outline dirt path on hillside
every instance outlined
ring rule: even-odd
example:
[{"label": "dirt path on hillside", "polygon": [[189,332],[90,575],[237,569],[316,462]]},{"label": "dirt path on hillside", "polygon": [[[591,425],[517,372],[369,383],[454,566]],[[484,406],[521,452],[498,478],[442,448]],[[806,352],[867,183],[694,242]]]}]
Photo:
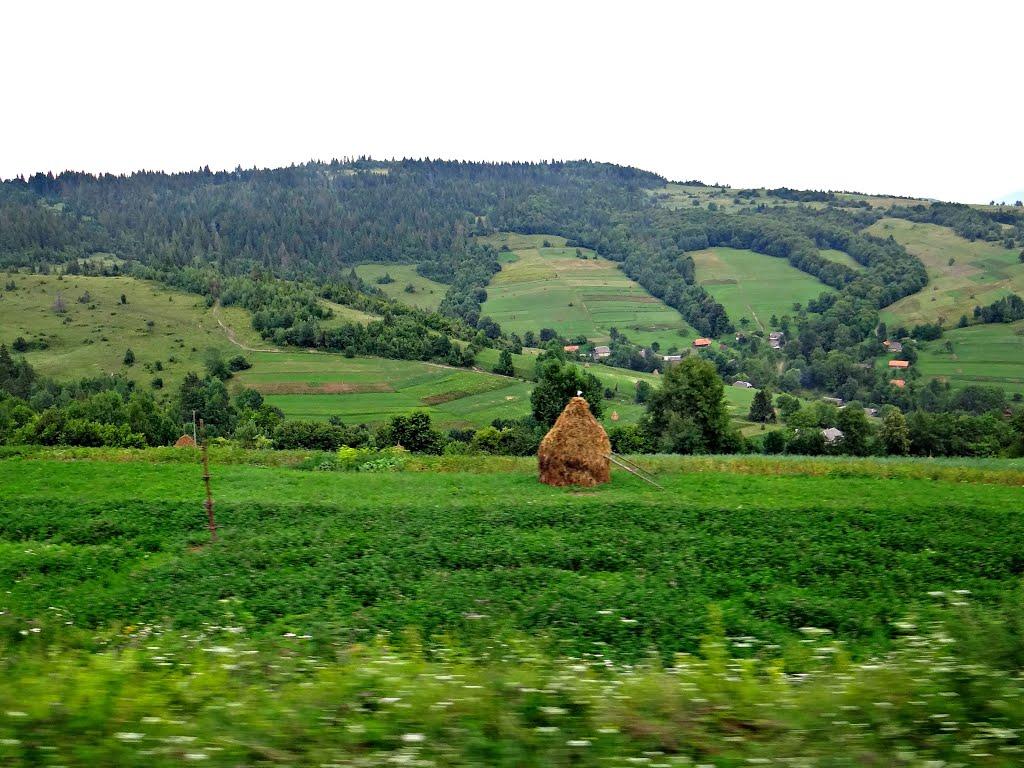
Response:
[{"label": "dirt path on hillside", "polygon": [[218,324],[224,331],[229,341],[244,351],[253,352],[279,353],[283,351],[279,349],[263,349],[250,347],[238,341],[234,330],[228,325],[224,323],[219,314],[220,303],[216,302],[211,309],[212,313]]}]

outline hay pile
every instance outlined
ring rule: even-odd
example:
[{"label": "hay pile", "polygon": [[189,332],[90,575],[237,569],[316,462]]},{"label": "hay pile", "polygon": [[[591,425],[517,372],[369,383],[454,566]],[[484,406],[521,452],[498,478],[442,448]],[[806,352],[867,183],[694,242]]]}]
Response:
[{"label": "hay pile", "polygon": [[175,442],[175,447],[196,447],[196,442],[192,437],[188,435],[183,435]]},{"label": "hay pile", "polygon": [[610,441],[605,431],[591,413],[587,401],[581,397],[573,397],[541,442],[538,453],[541,482],[554,486],[578,485],[591,486],[610,481],[610,462],[608,458],[611,452]]}]

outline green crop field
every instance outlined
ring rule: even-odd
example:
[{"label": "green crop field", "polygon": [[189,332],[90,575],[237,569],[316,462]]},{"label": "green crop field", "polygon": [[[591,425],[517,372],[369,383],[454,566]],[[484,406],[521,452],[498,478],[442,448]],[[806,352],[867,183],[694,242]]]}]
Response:
[{"label": "green crop field", "polygon": [[921,291],[898,301],[883,310],[882,319],[891,325],[898,324],[911,325],[939,320],[946,326],[955,325],[962,314],[971,317],[975,305],[986,305],[1012,292],[1024,293],[1024,264],[1019,263],[1017,250],[1007,250],[1000,245],[981,241],[968,241],[946,227],[897,219],[883,218],[864,231],[882,237],[892,236],[923,262],[928,272],[929,284]]},{"label": "green crop field", "polygon": [[[162,377],[166,389],[174,386],[188,370],[202,370],[205,350],[216,347],[226,354],[240,353],[218,321],[223,322],[242,345],[259,346],[264,344],[252,328],[248,312],[235,308],[209,309],[201,297],[129,277],[51,276],[19,274],[12,277],[17,290],[3,292],[0,301],[0,341],[9,345],[18,337],[46,343],[46,348],[27,351],[25,358],[42,373],[65,380],[120,372],[147,386],[155,376]],[[124,353],[130,347],[137,360],[131,367],[123,365]],[[59,293],[66,311],[58,313],[54,308]],[[128,303],[119,302],[123,293]],[[162,370],[154,369],[159,360]]]},{"label": "green crop field", "polygon": [[320,456],[211,447],[210,452],[218,538],[211,543],[203,507],[202,468],[195,449],[10,451],[0,461],[0,758],[4,765],[404,765],[552,768],[615,765],[1016,765],[1022,748],[1019,661],[1020,572],[1024,527],[1017,505],[1024,463],[738,457],[644,457],[663,490],[616,470],[609,485],[581,491],[540,485],[532,458],[408,457],[404,469],[385,473],[312,471]]},{"label": "green crop field", "polygon": [[1002,388],[1009,394],[1024,393],[1024,321],[1011,324],[985,324],[953,329],[945,332],[943,338],[923,345],[917,364],[918,369],[925,378],[939,378],[957,386],[976,384]]},{"label": "green crop field", "polygon": [[779,316],[792,312],[793,303],[804,303],[816,297],[829,288],[815,278],[791,266],[786,260],[745,250],[718,247],[690,253],[696,264],[696,279],[723,305],[734,323],[739,329],[741,318],[748,318],[751,328],[767,329],[772,313]]},{"label": "green crop field", "polygon": [[[588,249],[578,249],[585,258],[576,257],[577,249],[564,247],[565,239],[554,236],[507,234],[487,238],[496,247],[507,246],[511,252],[503,253],[503,268],[491,281],[482,313],[491,316],[506,330],[519,333],[549,327],[568,337],[582,335],[593,341],[608,341],[610,328],[615,327],[633,341],[644,345],[657,341],[664,347],[684,346],[697,336],[680,315],[623,274],[616,263],[599,257]],[[551,247],[542,246],[546,240]]]},{"label": "green crop field", "polygon": [[[388,296],[401,302],[427,310],[437,310],[449,287],[424,277],[416,273],[416,265],[408,264],[362,264],[355,268],[358,276],[367,283],[382,290]],[[387,273],[393,278],[393,282],[382,284],[376,282]],[[405,289],[411,285],[414,290],[410,292]]]},{"label": "green crop field", "polygon": [[[885,479],[856,473],[857,461],[836,462],[852,470],[828,476],[746,474],[741,460],[702,472],[686,471],[687,461],[645,459],[664,491],[617,470],[610,485],[587,491],[555,489],[537,483],[533,460],[502,460],[508,471],[474,472],[478,459],[436,460],[432,471],[388,473],[325,472],[222,464],[214,454],[213,484],[221,544],[204,548],[201,470],[196,463],[56,461],[44,457],[0,460],[0,584],[0,611],[29,620],[57,607],[76,626],[97,627],[116,622],[168,622],[185,629],[223,621],[226,599],[253,632],[327,632],[353,642],[412,626],[428,638],[441,633],[495,638],[507,631],[544,633],[567,650],[586,652],[599,640],[613,657],[634,659],[653,647],[666,654],[696,649],[712,601],[723,609],[728,633],[784,644],[806,626],[823,627],[859,649],[881,649],[899,621],[934,590],[969,590],[976,601],[991,602],[1019,587],[1020,552],[1024,551],[1024,520],[1019,513],[1020,469],[996,484],[919,478]],[[829,463],[809,461],[810,472]]]}]

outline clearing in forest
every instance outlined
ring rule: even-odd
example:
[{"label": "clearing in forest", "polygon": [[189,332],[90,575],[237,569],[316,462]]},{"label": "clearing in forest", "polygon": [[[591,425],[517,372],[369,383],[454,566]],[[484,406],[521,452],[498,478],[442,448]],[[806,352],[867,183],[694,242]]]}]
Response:
[{"label": "clearing in forest", "polygon": [[1018,251],[1004,248],[1001,244],[978,241],[973,242],[961,237],[948,227],[885,217],[864,231],[883,238],[891,236],[925,264],[930,282],[921,291],[901,299],[883,310],[882,319],[890,325],[899,324],[909,326],[938,321],[947,326],[955,325],[964,313],[971,319],[974,306],[990,304],[1012,292],[1024,293],[1024,264],[1020,263]]},{"label": "clearing in forest", "polygon": [[657,341],[663,349],[687,346],[698,334],[688,326],[678,312],[666,305],[624,274],[616,263],[600,257],[590,249],[567,247],[565,239],[553,236],[504,233],[487,239],[497,247],[508,247],[501,255],[502,268],[487,287],[488,297],[481,314],[492,316],[504,330],[521,334],[530,330],[537,332],[542,328],[552,328],[565,337],[584,336],[592,342],[607,342],[611,328],[615,327],[632,341],[645,345]]},{"label": "clearing in forest", "polygon": [[[437,309],[448,290],[447,286],[419,275],[414,264],[369,263],[355,267],[357,275],[366,283],[381,290],[389,297],[405,304],[428,310]],[[379,283],[379,281],[389,275],[391,282]]]},{"label": "clearing in forest", "polygon": [[798,270],[784,259],[745,250],[722,247],[717,247],[689,253],[695,261],[697,281],[724,306],[736,329],[743,329],[743,318],[748,320],[747,328],[768,330],[772,314],[779,316],[792,313],[794,302],[803,304],[830,289],[814,277]]}]

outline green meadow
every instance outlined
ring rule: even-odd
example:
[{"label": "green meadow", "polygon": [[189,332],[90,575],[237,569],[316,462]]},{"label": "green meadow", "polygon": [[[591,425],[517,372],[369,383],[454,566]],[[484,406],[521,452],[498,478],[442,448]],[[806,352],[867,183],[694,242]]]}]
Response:
[{"label": "green meadow", "polygon": [[[388,296],[403,303],[427,310],[437,310],[449,287],[419,275],[414,264],[377,264],[369,263],[356,266],[356,273],[365,282],[381,290]],[[381,284],[376,281],[388,274],[394,282]],[[406,289],[412,285],[412,292]]]},{"label": "green meadow", "polygon": [[780,316],[792,312],[793,303],[805,303],[829,288],[823,283],[790,265],[785,259],[777,258],[747,250],[716,247],[690,253],[695,262],[697,279],[724,307],[737,328],[741,327],[743,317],[750,321],[750,329],[768,329],[771,314]]},{"label": "green meadow", "polygon": [[964,313],[971,318],[974,306],[990,304],[1012,292],[1024,293],[1024,265],[1018,261],[1018,250],[1008,250],[999,244],[966,240],[947,227],[898,219],[883,218],[864,231],[883,238],[891,236],[925,264],[930,282],[921,291],[898,301],[883,310],[882,319],[891,325],[900,324],[909,326],[937,320],[946,326],[953,326]]},{"label": "green meadow", "polygon": [[536,332],[543,327],[553,328],[565,337],[584,336],[591,342],[608,341],[610,329],[615,327],[633,341],[646,345],[656,340],[665,348],[687,345],[697,335],[676,312],[623,274],[616,263],[599,257],[592,250],[565,247],[565,238],[543,235],[525,235],[505,233],[487,239],[495,246],[510,249],[502,254],[502,269],[491,281],[482,313],[495,319],[504,329],[521,334],[529,330]]},{"label": "green meadow", "polygon": [[945,332],[942,338],[923,345],[919,354],[917,368],[925,378],[938,378],[958,387],[973,384],[999,387],[1009,394],[1024,393],[1024,321],[1011,324],[986,324],[953,329]]},{"label": "green meadow", "polygon": [[[202,371],[204,354],[213,347],[228,355],[242,351],[229,340],[224,324],[241,344],[255,347],[264,344],[252,328],[248,312],[234,308],[208,308],[201,297],[129,277],[55,276],[17,274],[5,279],[13,280],[17,290],[2,292],[0,300],[0,341],[10,346],[16,338],[45,343],[46,349],[30,349],[24,356],[40,373],[64,379],[121,373],[148,387],[153,378],[162,377],[166,389],[174,386],[190,370]],[[123,364],[125,353],[130,347],[137,361],[131,367]],[[58,295],[63,303],[64,313],[54,310]]]},{"label": "green meadow", "polygon": [[850,268],[856,270],[862,270],[863,266],[852,258],[848,253],[834,249],[820,249],[819,253],[821,257],[827,260]]}]

